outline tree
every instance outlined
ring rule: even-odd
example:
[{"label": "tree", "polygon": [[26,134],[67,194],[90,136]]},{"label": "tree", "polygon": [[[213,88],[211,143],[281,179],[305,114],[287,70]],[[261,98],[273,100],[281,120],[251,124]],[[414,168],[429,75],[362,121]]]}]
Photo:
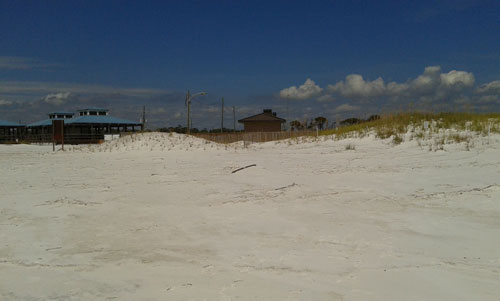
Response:
[{"label": "tree", "polygon": [[371,117],[370,115],[366,121],[374,121],[380,119],[380,115],[371,115]]},{"label": "tree", "polygon": [[297,120],[294,120],[290,122],[291,129],[295,131],[300,130],[304,129],[303,128],[303,126],[301,122]]},{"label": "tree", "polygon": [[323,130],[325,127],[325,123],[327,127],[328,122],[326,118],[321,116],[314,118],[314,123],[318,128],[319,130]]},{"label": "tree", "polygon": [[340,125],[344,126],[348,125],[352,125],[361,123],[362,121],[361,119],[355,118],[349,118],[347,119],[346,119],[340,122]]}]

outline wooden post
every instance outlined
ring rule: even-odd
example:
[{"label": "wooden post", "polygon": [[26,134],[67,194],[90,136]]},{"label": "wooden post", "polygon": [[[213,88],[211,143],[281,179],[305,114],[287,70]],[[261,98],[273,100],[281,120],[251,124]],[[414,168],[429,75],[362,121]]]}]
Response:
[{"label": "wooden post", "polygon": [[53,147],[53,151],[55,151],[55,131],[54,122],[52,125],[52,137]]},{"label": "wooden post", "polygon": [[64,152],[64,120],[62,121],[61,132],[61,141],[62,149]]},{"label": "wooden post", "polygon": [[63,131],[64,125],[64,120],[52,120],[52,135],[53,147],[53,151],[55,151],[55,144],[59,142],[61,142],[62,148],[64,151],[64,129]]}]

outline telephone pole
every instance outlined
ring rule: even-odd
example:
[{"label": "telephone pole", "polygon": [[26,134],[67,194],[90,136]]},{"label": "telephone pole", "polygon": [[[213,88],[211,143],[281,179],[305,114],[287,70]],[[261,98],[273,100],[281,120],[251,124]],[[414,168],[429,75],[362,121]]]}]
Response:
[{"label": "telephone pole", "polygon": [[142,128],[144,131],[146,124],[146,108],[144,104],[143,108],[142,117]]},{"label": "telephone pole", "polygon": [[221,101],[221,133],[223,133],[224,123],[224,98],[222,98]]},{"label": "telephone pole", "polygon": [[287,115],[287,119],[288,125],[286,122],[285,124],[286,126],[286,130],[291,131],[290,121],[289,118],[290,118],[289,113],[289,95],[287,95],[286,110]]},{"label": "telephone pole", "polygon": [[233,132],[236,132],[236,127],[235,112],[235,108],[234,104],[232,108],[233,110]]},{"label": "telephone pole", "polygon": [[192,126],[192,121],[190,117],[190,112],[191,100],[196,97],[201,95],[207,95],[207,93],[205,92],[200,92],[193,95],[191,95],[189,91],[188,89],[186,96],[185,105],[186,103],[187,109],[187,134],[189,134]]},{"label": "telephone pole", "polygon": [[190,132],[190,103],[191,105],[190,93],[188,89],[186,96],[187,115],[187,122],[186,129],[188,135]]}]

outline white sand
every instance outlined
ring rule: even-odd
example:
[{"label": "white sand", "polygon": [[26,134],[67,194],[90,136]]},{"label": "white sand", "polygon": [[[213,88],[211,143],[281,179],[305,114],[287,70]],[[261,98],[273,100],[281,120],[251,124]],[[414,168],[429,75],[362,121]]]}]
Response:
[{"label": "white sand", "polygon": [[[0,300],[309,300],[498,300],[500,291],[500,136],[475,139],[473,148],[466,152],[464,145],[446,145],[443,151],[430,151],[413,141],[394,146],[388,142],[370,138],[304,143],[268,143],[244,148],[240,145],[227,147],[184,136],[149,134],[73,151],[51,153],[52,146],[0,145]],[[233,174],[232,170],[250,164],[258,165]],[[355,150],[345,150],[347,143],[355,144]]]}]

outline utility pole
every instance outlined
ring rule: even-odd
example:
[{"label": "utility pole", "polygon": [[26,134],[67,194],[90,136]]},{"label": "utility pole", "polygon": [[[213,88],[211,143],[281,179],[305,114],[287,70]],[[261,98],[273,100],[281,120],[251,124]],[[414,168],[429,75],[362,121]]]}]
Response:
[{"label": "utility pole", "polygon": [[198,96],[207,95],[207,93],[205,92],[199,92],[192,95],[190,93],[188,89],[186,96],[186,98],[185,103],[187,107],[187,134],[189,134],[192,127],[192,120],[190,116],[190,112],[191,100],[196,97]]},{"label": "utility pole", "polygon": [[222,98],[221,101],[221,133],[223,133],[224,123],[224,98]]},{"label": "utility pole", "polygon": [[290,117],[289,114],[289,95],[287,95],[286,111],[287,113],[287,120],[288,124],[286,123],[285,122],[286,128],[289,131],[291,131],[291,129],[289,117]]},{"label": "utility pole", "polygon": [[143,130],[145,129],[146,121],[146,108],[144,104],[143,108],[142,117],[142,124],[143,126],[142,125]]},{"label": "utility pole", "polygon": [[236,127],[235,112],[235,108],[234,104],[232,108],[233,110],[233,132],[236,132]]},{"label": "utility pole", "polygon": [[190,103],[191,105],[190,93],[188,89],[186,96],[187,115],[187,134],[191,133],[190,132]]}]

